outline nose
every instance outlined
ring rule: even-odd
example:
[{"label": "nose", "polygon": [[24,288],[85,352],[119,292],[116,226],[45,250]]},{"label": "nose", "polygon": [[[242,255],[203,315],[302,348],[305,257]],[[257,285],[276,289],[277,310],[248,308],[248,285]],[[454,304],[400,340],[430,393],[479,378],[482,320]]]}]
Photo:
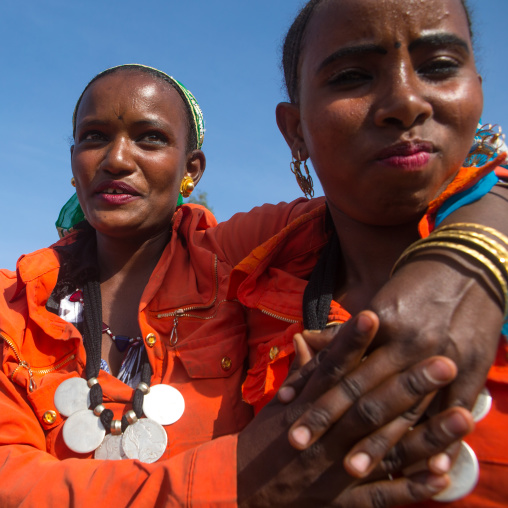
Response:
[{"label": "nose", "polygon": [[132,144],[128,138],[124,136],[119,136],[112,139],[110,142],[103,160],[101,164],[101,169],[113,174],[120,174],[125,172],[129,173],[135,170],[136,166],[132,150]]},{"label": "nose", "polygon": [[416,73],[411,70],[407,71],[401,66],[394,76],[385,80],[381,94],[376,107],[375,116],[376,125],[381,127],[391,125],[401,128],[407,129],[422,123],[432,116],[432,106],[423,93],[424,87]]}]

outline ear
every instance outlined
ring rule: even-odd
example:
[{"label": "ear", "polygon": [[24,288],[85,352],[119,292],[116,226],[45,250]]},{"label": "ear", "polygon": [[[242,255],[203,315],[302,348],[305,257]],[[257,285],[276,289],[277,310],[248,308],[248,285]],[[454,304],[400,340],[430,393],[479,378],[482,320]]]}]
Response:
[{"label": "ear", "polygon": [[201,178],[204,172],[206,165],[206,159],[204,153],[200,150],[194,150],[188,154],[186,166],[186,170],[185,175],[189,176],[193,179],[194,185],[197,185]]},{"label": "ear", "polygon": [[308,151],[303,136],[300,119],[300,111],[298,105],[285,102],[277,104],[276,111],[276,118],[277,124],[289,147],[290,147],[293,157],[298,158],[298,152],[302,161],[309,157]]}]

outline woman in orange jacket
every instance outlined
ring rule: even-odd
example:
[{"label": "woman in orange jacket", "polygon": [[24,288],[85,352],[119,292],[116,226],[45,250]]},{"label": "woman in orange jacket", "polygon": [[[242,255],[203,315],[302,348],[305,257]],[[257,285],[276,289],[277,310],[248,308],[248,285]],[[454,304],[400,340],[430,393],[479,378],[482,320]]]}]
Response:
[{"label": "woman in orange jacket", "polygon": [[[475,224],[462,214],[455,217],[461,224],[442,221],[442,210],[453,201],[476,192],[479,179],[504,163],[506,152],[494,157],[497,137],[486,128],[476,133],[488,163],[477,168],[478,152],[467,156],[482,109],[481,80],[475,66],[468,11],[460,0],[413,2],[409,0],[311,0],[301,11],[286,36],[283,53],[283,65],[290,102],[278,104],[277,123],[293,154],[293,167],[303,190],[308,191],[307,159],[311,160],[326,195],[326,205],[300,218],[256,250],[234,270],[232,291],[250,310],[247,323],[256,331],[270,314],[295,324],[275,326],[258,341],[263,350],[292,351],[294,334],[305,329],[316,330],[344,322],[366,307],[376,309],[378,294],[393,274],[390,284],[411,284],[418,288],[439,260],[462,264],[464,272],[473,279],[482,265],[491,274],[482,282],[491,299],[499,304],[479,317],[471,307],[456,308],[455,301],[470,292],[473,282],[464,278],[462,285],[437,285],[435,293],[404,301],[394,298],[393,307],[403,307],[414,328],[398,349],[391,349],[393,364],[415,361],[410,350],[415,342],[444,343],[431,318],[420,311],[423,299],[450,322],[462,322],[464,328],[499,329],[503,313],[506,320],[508,238],[498,231]],[[508,449],[503,444],[508,421],[506,413],[508,373],[508,345],[503,337],[497,350],[480,347],[462,378],[465,385],[478,366],[475,360],[482,357],[493,363],[485,389],[479,396],[474,412],[477,428],[461,447],[458,461],[451,471],[452,485],[435,499],[466,507],[505,507],[508,496],[506,481]],[[289,434],[293,446],[301,451],[320,443],[329,425],[343,417],[352,401],[374,388],[388,369],[382,352],[388,327],[362,366],[297,416]],[[287,375],[287,362],[260,356],[250,371],[244,386],[244,396],[250,403],[262,405]],[[372,473],[378,459],[393,443],[387,432],[394,430],[392,423],[375,434],[370,451],[364,442],[346,459],[345,468],[361,479]],[[323,333],[306,332],[295,339],[301,354],[308,359],[315,353],[302,338],[319,350],[323,345]],[[326,355],[321,353],[310,365],[330,373],[331,382],[343,374]],[[289,401],[302,390],[303,376],[280,391],[279,399]],[[365,328],[377,327],[377,317],[363,314]],[[402,276],[408,262],[413,264],[413,281]],[[310,380],[303,389],[304,394],[314,393],[318,386]],[[474,400],[452,399],[452,403],[472,407]],[[498,200],[506,198],[503,188],[493,190]],[[320,504],[325,504],[329,493],[324,489]],[[339,346],[339,336],[329,351]],[[456,343],[457,357],[462,347]],[[428,506],[441,505],[433,500]]]},{"label": "woman in orange jacket", "polygon": [[[77,193],[87,221],[53,247],[24,256],[19,260],[16,273],[1,271],[0,332],[3,339],[0,404],[1,506],[116,504],[120,506],[243,505],[311,504],[323,490],[315,478],[336,477],[329,501],[336,496],[364,506],[373,506],[379,491],[393,504],[426,498],[446,485],[442,455],[430,463],[433,472],[413,475],[392,483],[381,481],[358,486],[341,465],[351,446],[376,430],[378,424],[394,421],[421,401],[422,397],[451,382],[456,373],[453,362],[417,346],[424,359],[385,377],[353,407],[349,417],[337,422],[327,436],[326,448],[317,446],[311,454],[291,448],[286,434],[297,413],[326,388],[326,374],[317,369],[308,382],[324,386],[286,406],[274,401],[254,419],[251,407],[242,401],[240,386],[245,380],[245,363],[261,356],[290,358],[286,351],[261,351],[248,337],[243,306],[227,291],[231,271],[250,251],[299,216],[320,204],[301,200],[288,205],[265,206],[218,226],[208,212],[195,205],[176,207],[179,190],[185,195],[197,184],[206,164],[201,148],[203,128],[200,110],[191,94],[174,79],[153,69],[134,65],[105,70],[88,85],[76,106],[71,160]],[[424,428],[403,439],[411,457],[401,460],[399,467],[441,451],[472,428],[469,412],[455,408],[431,418]],[[342,332],[343,343],[327,356],[345,371],[352,370],[376,330],[363,324],[374,316],[368,313]],[[385,401],[376,422],[354,419],[354,408],[379,408],[379,400]],[[495,314],[497,305],[485,299],[482,279],[472,287],[478,302]],[[408,419],[404,428],[394,428],[390,435],[395,442],[411,423]],[[270,333],[269,318],[251,336]],[[449,278],[460,285],[465,277],[459,271]],[[433,437],[433,446],[420,439],[422,432]],[[465,350],[475,343],[466,338]]]}]

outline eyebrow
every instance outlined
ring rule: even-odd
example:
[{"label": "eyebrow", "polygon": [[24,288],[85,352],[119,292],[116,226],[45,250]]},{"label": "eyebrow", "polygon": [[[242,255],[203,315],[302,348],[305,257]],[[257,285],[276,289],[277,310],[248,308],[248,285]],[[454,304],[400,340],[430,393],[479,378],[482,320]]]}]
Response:
[{"label": "eyebrow", "polygon": [[317,74],[324,68],[334,61],[344,58],[352,56],[357,56],[369,54],[376,54],[387,55],[387,50],[380,45],[372,44],[363,44],[361,45],[344,47],[336,51],[324,59],[319,66],[316,72]]},{"label": "eyebrow", "polygon": [[447,33],[437,33],[422,36],[410,43],[408,48],[410,52],[422,46],[430,46],[434,47],[449,46],[456,46],[461,48],[465,50],[469,55],[470,51],[469,46],[465,40],[453,34]]},{"label": "eyebrow", "polygon": [[[410,52],[422,46],[430,46],[434,47],[449,46],[457,46],[465,50],[469,54],[470,50],[466,41],[456,35],[447,33],[436,33],[422,36],[410,43],[408,48]],[[388,52],[384,47],[376,44],[361,44],[363,45],[351,46],[339,49],[324,59],[317,69],[316,73],[318,73],[324,68],[333,62],[351,56],[360,56],[370,54],[375,54],[386,55]]]},{"label": "eyebrow", "polygon": [[134,125],[139,126],[145,126],[157,128],[162,129],[166,129],[168,128],[168,124],[159,120],[153,119],[143,119],[133,122]]},{"label": "eyebrow", "polygon": [[[161,129],[168,128],[167,124],[155,119],[142,119],[134,122],[133,121],[133,125],[140,126],[147,126]],[[91,118],[82,122],[77,123],[76,128],[83,129],[89,128],[91,126],[104,126],[110,124],[109,120],[103,121],[105,120]]]}]

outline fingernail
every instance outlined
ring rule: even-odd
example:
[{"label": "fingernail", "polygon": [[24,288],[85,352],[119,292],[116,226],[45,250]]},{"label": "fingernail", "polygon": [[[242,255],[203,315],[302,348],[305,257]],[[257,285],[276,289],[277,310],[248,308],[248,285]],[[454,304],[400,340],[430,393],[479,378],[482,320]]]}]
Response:
[{"label": "fingernail", "polygon": [[441,427],[446,434],[451,437],[454,438],[462,436],[467,430],[467,424],[464,419],[460,413],[454,413],[446,418],[442,423],[441,421]]},{"label": "fingernail", "polygon": [[425,367],[423,372],[427,379],[436,384],[440,384],[451,379],[451,375],[450,368],[448,364],[440,360],[435,360]]},{"label": "fingernail", "polygon": [[280,401],[286,403],[291,402],[294,398],[296,394],[295,389],[290,386],[281,387],[278,393],[278,397]]},{"label": "fingernail", "polygon": [[445,453],[439,453],[439,454],[431,458],[432,466],[435,469],[440,473],[444,474],[448,472],[451,468],[451,461],[449,456]]},{"label": "fingernail", "polygon": [[305,426],[299,426],[294,429],[291,433],[292,439],[299,445],[303,447],[307,446],[311,439],[311,434],[309,429]]},{"label": "fingernail", "polygon": [[432,492],[440,492],[448,486],[449,482],[448,478],[446,476],[430,475],[427,478],[426,485],[428,489]]},{"label": "fingernail", "polygon": [[368,317],[364,315],[361,314],[357,317],[355,325],[356,326],[356,330],[361,333],[367,333],[372,327],[372,320]]},{"label": "fingernail", "polygon": [[351,457],[349,461],[350,465],[357,471],[360,473],[365,473],[371,465],[371,459],[369,455],[363,452],[359,452]]}]

